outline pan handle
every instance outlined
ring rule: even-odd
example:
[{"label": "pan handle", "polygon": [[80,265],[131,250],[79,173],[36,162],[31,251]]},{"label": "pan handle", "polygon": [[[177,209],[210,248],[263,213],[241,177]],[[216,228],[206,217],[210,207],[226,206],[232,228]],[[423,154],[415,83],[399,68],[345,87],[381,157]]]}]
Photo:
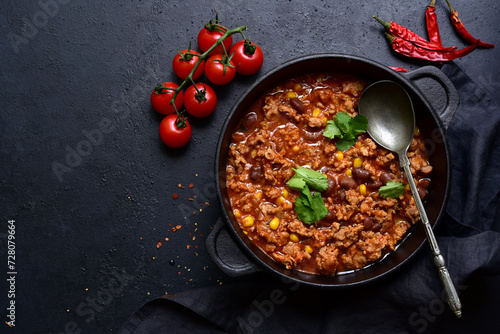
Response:
[{"label": "pan handle", "polygon": [[215,224],[206,241],[207,250],[212,259],[221,270],[230,277],[238,277],[263,271],[243,253],[230,236],[221,218],[219,218]]},{"label": "pan handle", "polygon": [[456,88],[446,75],[439,69],[433,66],[425,66],[420,68],[403,74],[406,78],[414,82],[415,84],[429,101],[432,107],[436,110],[438,115],[443,123],[445,129],[447,129],[459,105],[460,100]]}]

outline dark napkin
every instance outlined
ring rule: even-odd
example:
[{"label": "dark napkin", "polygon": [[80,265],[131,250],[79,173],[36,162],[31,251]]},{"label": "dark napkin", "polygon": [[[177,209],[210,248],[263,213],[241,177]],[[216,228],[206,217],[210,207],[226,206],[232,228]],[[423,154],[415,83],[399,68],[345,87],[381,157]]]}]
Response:
[{"label": "dark napkin", "polygon": [[454,63],[444,64],[442,70],[454,84],[460,96],[460,104],[447,130],[452,157],[452,186],[446,213],[435,231],[440,248],[461,299],[463,314],[461,319],[456,318],[444,301],[443,290],[428,245],[399,270],[382,279],[364,286],[343,290],[326,291],[307,287],[262,273],[240,278],[238,282],[214,287],[190,290],[177,295],[155,299],[141,307],[123,326],[120,333],[311,333],[462,333],[482,332],[489,333],[498,331],[498,301],[500,297],[500,181],[500,139],[498,135],[500,112],[497,104]]}]

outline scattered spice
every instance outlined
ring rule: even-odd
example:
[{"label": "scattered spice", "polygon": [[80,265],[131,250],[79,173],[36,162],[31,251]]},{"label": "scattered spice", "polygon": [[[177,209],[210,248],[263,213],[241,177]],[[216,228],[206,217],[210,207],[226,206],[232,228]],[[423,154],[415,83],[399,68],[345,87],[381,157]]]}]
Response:
[{"label": "scattered spice", "polygon": [[190,245],[186,245],[186,248],[189,249],[190,249],[191,246]]},{"label": "scattered spice", "polygon": [[471,35],[465,27],[461,20],[458,16],[457,10],[453,8],[448,0],[446,0],[450,10],[450,17],[452,25],[461,38],[462,38],[470,44],[474,44],[478,41],[478,46],[488,48],[494,47],[494,44],[487,43],[483,42]]},{"label": "scattered spice", "polygon": [[156,247],[157,247],[158,250],[162,245],[162,244],[161,240],[159,240]]},{"label": "scattered spice", "polygon": [[178,225],[172,228],[173,233],[174,232],[175,232],[183,227],[181,226],[183,225]]},{"label": "scattered spice", "polygon": [[195,186],[192,184],[193,183],[189,184],[189,186],[187,187],[192,188]]},{"label": "scattered spice", "polygon": [[179,197],[177,193],[174,193],[173,196],[174,200],[177,199],[179,198],[177,197]]}]

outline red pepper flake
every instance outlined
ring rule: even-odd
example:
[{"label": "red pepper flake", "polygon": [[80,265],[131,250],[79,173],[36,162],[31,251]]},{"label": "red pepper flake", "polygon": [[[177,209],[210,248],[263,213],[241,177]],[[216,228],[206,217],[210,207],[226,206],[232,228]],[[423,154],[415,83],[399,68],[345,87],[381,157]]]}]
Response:
[{"label": "red pepper flake", "polygon": [[169,241],[169,238],[165,238],[165,241]]},{"label": "red pepper flake", "polygon": [[181,188],[182,188],[182,184],[178,184],[178,187]]},{"label": "red pepper flake", "polygon": [[187,187],[192,188],[195,186],[192,184],[193,183],[189,184],[189,186]]},{"label": "red pepper flake", "polygon": [[182,227],[182,225],[178,225],[172,228],[173,233],[174,232],[178,230]]},{"label": "red pepper flake", "polygon": [[174,199],[177,199],[178,198],[178,194],[176,193],[174,193],[173,196]]},{"label": "red pepper flake", "polygon": [[189,201],[194,201],[194,199],[192,198],[188,198]]},{"label": "red pepper flake", "polygon": [[190,249],[190,245],[186,245],[187,249]]},{"label": "red pepper flake", "polygon": [[161,240],[159,240],[156,247],[157,247],[158,250],[162,245],[162,244]]},{"label": "red pepper flake", "polygon": [[192,240],[194,241],[196,237],[197,236],[193,236]]}]

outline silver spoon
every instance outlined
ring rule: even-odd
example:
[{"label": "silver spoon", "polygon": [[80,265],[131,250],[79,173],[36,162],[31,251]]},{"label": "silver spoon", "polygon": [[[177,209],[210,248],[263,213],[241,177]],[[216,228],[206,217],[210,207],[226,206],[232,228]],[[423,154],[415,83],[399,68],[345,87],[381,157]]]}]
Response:
[{"label": "silver spoon", "polygon": [[414,136],[415,124],[415,116],[411,100],[406,91],[399,85],[391,81],[379,81],[366,88],[359,100],[358,107],[359,113],[368,118],[368,127],[367,131],[374,141],[383,147],[398,154],[400,164],[404,171],[421,218],[434,258],[434,262],[439,271],[440,277],[446,293],[449,306],[459,319],[461,315],[461,303],[446,266],[424,208],[410,170],[410,163],[407,152]]}]

